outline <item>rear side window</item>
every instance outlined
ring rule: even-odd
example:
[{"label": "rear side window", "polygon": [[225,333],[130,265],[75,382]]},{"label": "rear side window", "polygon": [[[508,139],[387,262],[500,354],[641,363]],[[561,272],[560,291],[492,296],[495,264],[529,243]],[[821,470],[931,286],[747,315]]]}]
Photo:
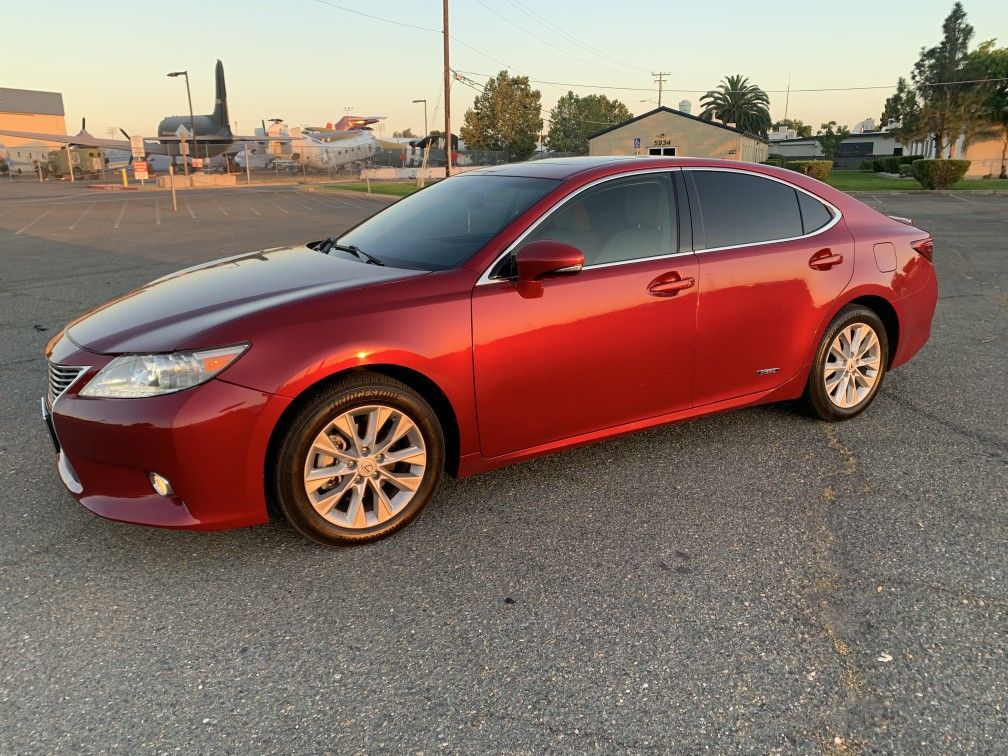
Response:
[{"label": "rear side window", "polygon": [[797,193],[802,220],[803,229],[805,234],[809,234],[820,229],[832,220],[832,214],[830,210],[818,200],[808,194],[799,191]]},{"label": "rear side window", "polygon": [[796,190],[786,184],[742,172],[693,170],[692,175],[697,190],[708,248],[714,248],[757,243],[803,236],[803,228]]}]

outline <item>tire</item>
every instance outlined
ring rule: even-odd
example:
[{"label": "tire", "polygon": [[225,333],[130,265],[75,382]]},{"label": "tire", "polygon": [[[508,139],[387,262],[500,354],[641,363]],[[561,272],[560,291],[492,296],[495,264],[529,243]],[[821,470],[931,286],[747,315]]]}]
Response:
[{"label": "tire", "polygon": [[850,304],[842,308],[826,330],[815,356],[803,397],[806,408],[814,417],[831,422],[847,420],[863,412],[873,401],[881,386],[889,359],[889,346],[885,326],[875,312],[863,306]]},{"label": "tire", "polygon": [[385,375],[364,373],[345,378],[308,399],[287,424],[275,457],[274,492],[279,511],[304,536],[329,546],[357,544],[385,537],[405,526],[419,514],[437,489],[444,463],[445,448],[441,426],[431,406],[414,389]]}]

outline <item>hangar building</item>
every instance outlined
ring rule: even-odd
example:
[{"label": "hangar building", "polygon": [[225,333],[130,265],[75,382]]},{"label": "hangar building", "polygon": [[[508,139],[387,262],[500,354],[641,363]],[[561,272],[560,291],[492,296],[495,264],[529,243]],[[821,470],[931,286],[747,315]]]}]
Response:
[{"label": "hangar building", "polygon": [[766,161],[768,154],[768,140],[720,122],[709,121],[679,110],[662,106],[627,121],[610,127],[589,137],[589,155],[655,155],[689,157],[703,157],[754,162]]},{"label": "hangar building", "polygon": [[[61,93],[18,89],[0,87],[0,129],[18,131],[30,131],[66,135],[65,114]],[[15,162],[30,162],[34,160],[44,161],[49,150],[59,143],[40,144],[38,140],[0,135],[0,144],[5,145]]]}]

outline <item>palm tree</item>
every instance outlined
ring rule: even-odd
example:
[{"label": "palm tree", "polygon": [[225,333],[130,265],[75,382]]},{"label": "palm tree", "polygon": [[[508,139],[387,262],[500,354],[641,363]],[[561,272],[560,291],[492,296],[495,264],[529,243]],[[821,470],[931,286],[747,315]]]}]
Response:
[{"label": "palm tree", "polygon": [[700,100],[702,109],[700,117],[709,120],[715,117],[725,123],[734,123],[737,128],[765,137],[771,125],[771,119],[768,108],[769,98],[765,91],[749,82],[748,78],[740,74],[725,76],[715,89],[707,92]]}]

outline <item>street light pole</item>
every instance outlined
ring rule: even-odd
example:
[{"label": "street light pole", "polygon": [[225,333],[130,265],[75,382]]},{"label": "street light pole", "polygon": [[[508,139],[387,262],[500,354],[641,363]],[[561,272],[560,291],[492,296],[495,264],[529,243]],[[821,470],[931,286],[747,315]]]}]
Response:
[{"label": "street light pole", "polygon": [[412,101],[415,104],[419,103],[423,103],[424,107],[424,121],[425,127],[424,129],[425,133],[424,138],[426,139],[429,135],[428,129],[427,108],[427,99],[416,99]]},{"label": "street light pole", "polygon": [[[191,133],[193,145],[193,156],[198,158],[195,123],[193,112],[190,87],[187,70],[182,71],[171,72],[166,75],[169,77],[174,77],[183,76],[185,79],[190,116]],[[188,163],[184,160],[185,173],[188,177]]]}]

